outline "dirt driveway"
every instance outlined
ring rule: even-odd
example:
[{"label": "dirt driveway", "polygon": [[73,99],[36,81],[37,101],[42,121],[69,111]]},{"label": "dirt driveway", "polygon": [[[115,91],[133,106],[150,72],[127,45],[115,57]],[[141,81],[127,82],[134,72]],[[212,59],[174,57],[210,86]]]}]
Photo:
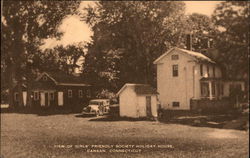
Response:
[{"label": "dirt driveway", "polygon": [[186,157],[215,157],[226,158],[230,157],[234,158],[247,157],[248,153],[248,148],[249,134],[245,131],[219,129],[203,127],[195,127],[183,125],[171,124],[167,124],[151,121],[105,121],[105,119],[98,119],[90,117],[79,117],[75,114],[40,116],[33,114],[24,114],[6,113],[1,115],[1,155],[7,158],[59,158],[104,157]]}]

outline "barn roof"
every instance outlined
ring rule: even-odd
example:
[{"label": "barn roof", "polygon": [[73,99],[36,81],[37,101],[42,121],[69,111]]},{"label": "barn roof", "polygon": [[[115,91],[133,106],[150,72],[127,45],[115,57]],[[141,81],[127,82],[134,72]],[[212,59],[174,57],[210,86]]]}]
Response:
[{"label": "barn roof", "polygon": [[158,93],[155,88],[154,88],[147,84],[138,84],[128,83],[126,84],[121,88],[117,94],[118,96],[125,88],[129,87],[133,87],[136,94],[140,95],[149,94],[158,94]]},{"label": "barn roof", "polygon": [[170,50],[163,54],[158,58],[154,61],[154,64],[156,64],[167,55],[174,50],[178,50],[181,51],[181,52],[193,57],[198,60],[201,61],[209,62],[210,63],[215,64],[216,62],[211,59],[203,54],[198,52],[196,52],[189,50],[179,48],[175,47],[173,48],[170,49]]},{"label": "barn roof", "polygon": [[45,72],[43,73],[37,77],[36,81],[38,81],[42,76],[46,74],[49,78],[50,78],[58,85],[80,86],[90,86],[89,84],[85,84],[87,83],[81,78],[73,75],[69,75],[61,72]]},{"label": "barn roof", "polygon": [[138,84],[136,85],[135,86],[135,90],[136,94],[158,94],[155,88],[151,87],[150,85],[144,84]]}]

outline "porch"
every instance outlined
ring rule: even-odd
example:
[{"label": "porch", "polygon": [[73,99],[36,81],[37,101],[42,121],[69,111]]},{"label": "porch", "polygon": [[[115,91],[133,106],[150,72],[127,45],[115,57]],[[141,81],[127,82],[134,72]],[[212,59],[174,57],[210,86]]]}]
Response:
[{"label": "porch", "polygon": [[224,95],[224,84],[222,80],[217,78],[202,78],[200,81],[200,85],[201,93],[200,98],[203,99],[216,100],[221,99]]}]

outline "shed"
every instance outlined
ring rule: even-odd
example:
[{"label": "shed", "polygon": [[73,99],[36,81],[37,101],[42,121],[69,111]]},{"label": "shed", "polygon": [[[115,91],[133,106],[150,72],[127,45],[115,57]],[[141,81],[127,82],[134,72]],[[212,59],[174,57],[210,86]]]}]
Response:
[{"label": "shed", "polygon": [[127,83],[121,88],[117,94],[119,97],[119,104],[120,116],[123,117],[141,118],[142,117],[157,117],[157,91],[149,85],[145,84],[131,84]]}]

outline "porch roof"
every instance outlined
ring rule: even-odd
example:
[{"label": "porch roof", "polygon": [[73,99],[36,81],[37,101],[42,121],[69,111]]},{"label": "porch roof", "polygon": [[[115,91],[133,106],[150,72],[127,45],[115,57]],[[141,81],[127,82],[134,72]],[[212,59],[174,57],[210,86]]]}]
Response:
[{"label": "porch roof", "polygon": [[199,80],[201,81],[223,81],[223,79],[221,78],[208,77],[204,77]]}]

